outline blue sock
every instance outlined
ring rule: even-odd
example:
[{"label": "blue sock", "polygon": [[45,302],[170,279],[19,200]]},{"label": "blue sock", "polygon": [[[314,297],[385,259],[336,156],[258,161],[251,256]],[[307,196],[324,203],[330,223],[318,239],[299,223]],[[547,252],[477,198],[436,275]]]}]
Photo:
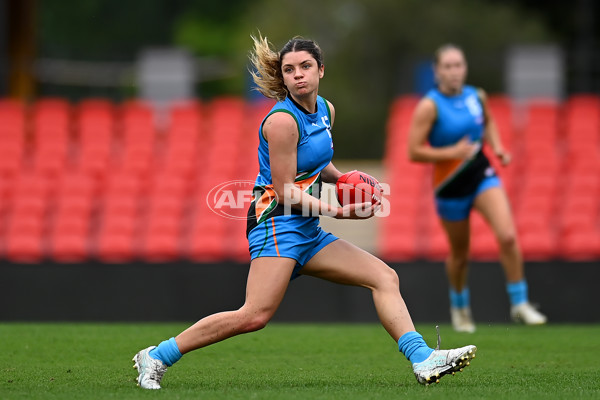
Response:
[{"label": "blue sock", "polygon": [[174,338],[171,338],[162,342],[155,348],[148,353],[153,358],[160,360],[168,366],[170,367],[179,360],[183,356],[180,352],[176,342]]},{"label": "blue sock", "polygon": [[512,306],[515,306],[524,303],[528,301],[528,287],[527,283],[524,278],[523,280],[516,282],[511,283],[507,283],[506,287],[510,302]]},{"label": "blue sock", "polygon": [[427,346],[422,336],[418,332],[412,331],[404,334],[398,341],[398,345],[399,349],[412,364],[422,362],[428,358],[434,350]]},{"label": "blue sock", "polygon": [[458,308],[462,308],[470,306],[470,293],[469,289],[465,287],[461,292],[457,292],[451,287],[449,290],[450,299],[450,303],[452,307]]}]

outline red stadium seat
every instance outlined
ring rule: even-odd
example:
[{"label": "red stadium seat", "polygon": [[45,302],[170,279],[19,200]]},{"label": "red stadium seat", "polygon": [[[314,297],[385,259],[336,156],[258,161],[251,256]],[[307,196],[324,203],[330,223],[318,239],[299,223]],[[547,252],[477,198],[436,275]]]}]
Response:
[{"label": "red stadium seat", "polygon": [[181,244],[182,220],[179,215],[175,215],[164,213],[155,213],[147,216],[147,225],[142,240],[141,255],[143,259],[152,262],[162,262],[174,260],[181,256]]},{"label": "red stadium seat", "polygon": [[427,259],[437,261],[443,261],[447,258],[450,253],[450,247],[445,233],[440,230],[436,230],[426,236],[421,238],[422,242],[422,247],[423,251],[422,255]]},{"label": "red stadium seat", "polygon": [[573,261],[596,260],[600,258],[600,235],[597,229],[590,229],[584,230],[580,229],[571,232],[560,239],[559,244],[559,253],[564,259]]},{"label": "red stadium seat", "polygon": [[189,182],[183,177],[172,172],[166,172],[162,173],[158,173],[154,174],[152,181],[149,185],[151,194],[154,197],[162,197],[167,196],[177,198],[184,198],[188,195],[189,189]]},{"label": "red stadium seat", "polygon": [[198,209],[198,213],[194,218],[194,222],[188,239],[186,251],[187,257],[196,261],[215,261],[226,258],[227,254],[227,236],[228,232],[227,219],[221,216],[217,215],[202,207]]},{"label": "red stadium seat", "polygon": [[526,213],[522,214],[518,214],[516,220],[517,231],[521,235],[530,234],[536,235],[544,232],[548,232],[554,229],[555,225],[553,218],[550,217],[541,213],[538,214],[534,213]]},{"label": "red stadium seat", "polygon": [[8,237],[25,235],[38,236],[42,235],[45,229],[45,219],[36,215],[28,214],[22,213],[24,214],[12,214],[7,224],[7,231],[6,233]]},{"label": "red stadium seat", "polygon": [[582,229],[588,229],[593,228],[594,224],[589,215],[581,213],[582,214],[564,215],[566,214],[559,215],[559,219],[557,223],[557,228],[560,235],[559,239],[561,240],[565,237],[573,232],[578,231]]},{"label": "red stadium seat", "polygon": [[554,210],[554,198],[545,196],[544,194],[533,195],[533,192],[531,195],[527,195],[527,197],[522,197],[516,205],[515,210],[515,214],[519,217],[522,215],[538,215],[543,217],[547,217],[551,216]]},{"label": "red stadium seat", "polygon": [[196,142],[201,131],[203,122],[203,105],[199,102],[191,102],[183,104],[174,104],[169,111],[169,129],[167,133],[167,139],[169,143],[183,143],[188,144]]},{"label": "red stadium seat", "polygon": [[186,205],[184,196],[175,196],[165,193],[163,194],[156,194],[151,198],[147,208],[148,208],[148,217],[150,218],[164,216],[168,218],[181,218],[184,212]]},{"label": "red stadium seat", "polygon": [[20,172],[23,166],[22,163],[23,162],[24,146],[21,142],[5,142],[0,139],[0,175],[7,177],[14,177]]},{"label": "red stadium seat", "polygon": [[179,176],[183,178],[190,178],[196,171],[197,159],[198,153],[195,144],[189,143],[170,143],[165,150],[163,157],[163,169],[168,173]]},{"label": "red stadium seat", "polygon": [[152,232],[146,237],[142,245],[141,255],[142,259],[151,262],[162,262],[173,261],[181,258],[181,251],[180,240],[178,236],[161,232]]},{"label": "red stadium seat", "polygon": [[102,215],[100,225],[100,234],[105,234],[130,235],[132,236],[138,233],[138,229],[139,221],[137,217],[134,213],[126,213],[118,211],[113,212],[106,212]]},{"label": "red stadium seat", "polygon": [[136,197],[141,195],[146,188],[146,181],[138,176],[137,175],[118,169],[111,171],[104,190],[106,195],[112,197]]},{"label": "red stadium seat", "polygon": [[88,259],[90,253],[88,240],[87,236],[75,234],[55,234],[50,243],[49,255],[51,256],[53,260],[66,263],[77,263],[82,262]]},{"label": "red stadium seat", "polygon": [[88,175],[80,173],[75,171],[76,172],[69,172],[62,175],[58,183],[58,192],[64,197],[78,197],[89,198],[95,196],[97,193],[97,184],[95,180]]},{"label": "red stadium seat", "polygon": [[228,259],[238,262],[243,263],[250,263],[250,256],[248,242],[245,235],[245,229],[241,230],[243,231],[238,231],[233,234],[229,240]]},{"label": "red stadium seat", "polygon": [[86,235],[90,232],[91,219],[92,215],[90,203],[78,202],[72,202],[64,202],[57,207],[52,217],[53,232],[56,234],[69,234]]},{"label": "red stadium seat", "polygon": [[20,102],[7,99],[0,99],[0,129],[0,174],[13,176],[21,168],[21,160],[24,150],[25,128],[26,124],[25,109],[24,105]]},{"label": "red stadium seat", "polygon": [[393,262],[406,261],[413,260],[419,256],[420,256],[417,241],[417,237],[416,232],[412,231],[392,230],[385,233],[380,231],[378,253],[383,259]]},{"label": "red stadium seat", "polygon": [[44,255],[42,244],[43,238],[42,234],[22,233],[15,233],[7,237],[5,247],[5,253],[7,258],[13,262],[26,263],[38,263],[43,259]]},{"label": "red stadium seat", "polygon": [[86,197],[75,195],[65,193],[57,196],[55,206],[55,218],[59,219],[63,217],[69,217],[80,218],[89,217],[94,209],[95,203],[95,199],[92,197]]},{"label": "red stadium seat", "polygon": [[137,255],[135,248],[134,238],[133,234],[119,233],[106,233],[100,235],[98,238],[96,250],[96,254],[99,260],[108,263],[126,263],[135,260]]},{"label": "red stadium seat", "polygon": [[146,176],[150,171],[156,160],[154,152],[152,147],[132,145],[124,148],[121,154],[121,161],[120,166],[123,171],[128,174],[133,174],[142,177]]},{"label": "red stadium seat", "polygon": [[178,214],[171,214],[157,211],[146,216],[147,224],[142,235],[141,248],[141,257],[146,260],[152,262],[162,262],[175,260],[181,256],[182,217]]},{"label": "red stadium seat", "polygon": [[226,259],[227,253],[225,247],[223,237],[199,235],[200,236],[192,236],[187,251],[187,255],[189,259],[198,262],[211,262],[220,261]]},{"label": "red stadium seat", "polygon": [[524,258],[527,260],[543,261],[552,259],[557,256],[556,245],[556,241],[554,235],[548,230],[541,230],[537,232],[530,230],[519,236],[519,242]]}]

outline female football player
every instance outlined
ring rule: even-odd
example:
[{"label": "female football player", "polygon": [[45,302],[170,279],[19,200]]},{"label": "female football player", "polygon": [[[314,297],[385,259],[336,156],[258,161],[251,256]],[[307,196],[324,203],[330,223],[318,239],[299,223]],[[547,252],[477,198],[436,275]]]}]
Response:
[{"label": "female football player", "polygon": [[524,269],[508,199],[495,172],[481,149],[484,139],[504,166],[512,159],[502,146],[498,131],[488,108],[484,91],[465,84],[467,65],[462,50],[454,45],[445,45],[435,52],[434,69],[437,85],[418,104],[414,113],[409,135],[409,154],[412,161],[434,163],[433,180],[436,208],[450,244],[450,253],[446,263],[451,307],[451,319],[455,331],[474,332],[475,328],[470,309],[470,294],[467,282],[470,233],[469,216],[472,208],[480,212],[495,233],[500,249],[500,258],[507,280],[507,290],[511,306],[510,314],[513,319],[528,324],[544,324],[547,318],[532,307],[528,300],[528,289],[524,274]]},{"label": "female football player", "polygon": [[367,202],[336,207],[321,201],[319,195],[321,182],[335,183],[342,174],[332,165],[333,148],[331,130],[335,117],[335,110],[332,104],[318,95],[319,83],[325,72],[321,50],[315,41],[294,37],[279,52],[275,52],[266,38],[254,38],[254,51],[250,58],[256,70],[252,75],[261,94],[278,101],[260,125],[258,155],[260,170],[256,180],[253,200],[248,213],[247,234],[251,259],[247,283],[245,304],[238,310],[223,312],[207,316],[176,336],[138,352],[133,359],[139,374],[137,383],[145,389],[160,389],[160,383],[166,369],[187,353],[240,334],[256,331],[264,327],[273,316],[283,298],[290,280],[298,275],[312,276],[338,283],[365,287],[370,290],[381,323],[411,363],[418,382],[425,384],[438,381],[441,376],[461,370],[474,355],[476,349],[473,345],[451,350],[432,350],[416,331],[399,289],[397,273],[376,257],[319,228],[319,214],[351,219],[373,217],[378,205]]}]

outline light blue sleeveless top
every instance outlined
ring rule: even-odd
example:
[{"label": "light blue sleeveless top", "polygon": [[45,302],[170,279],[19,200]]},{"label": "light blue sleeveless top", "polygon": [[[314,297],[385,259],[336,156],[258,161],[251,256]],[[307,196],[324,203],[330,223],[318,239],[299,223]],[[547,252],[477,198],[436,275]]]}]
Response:
[{"label": "light blue sleeveless top", "polygon": [[299,136],[297,151],[297,176],[313,176],[318,173],[331,162],[333,155],[333,145],[331,132],[330,111],[326,100],[319,96],[317,98],[317,111],[311,114],[307,113],[288,96],[284,101],[276,103],[261,124],[259,131],[260,142],[258,148],[259,172],[254,186],[266,186],[272,184],[268,143],[265,139],[263,133],[264,121],[271,115],[277,112],[284,112],[290,114],[295,120],[298,126]]},{"label": "light blue sleeveless top", "polygon": [[476,89],[471,86],[465,85],[461,93],[453,96],[449,96],[442,93],[436,88],[430,90],[425,96],[434,101],[436,107],[437,117],[432,127],[429,137],[430,144],[434,147],[441,147],[451,145],[457,142],[464,137],[468,136],[472,142],[481,142],[484,129],[484,115],[481,103]]},{"label": "light blue sleeveless top", "polygon": [[[268,143],[263,134],[264,121],[271,115],[278,112],[282,112],[290,114],[296,122],[299,134],[297,152],[295,184],[302,190],[319,199],[322,185],[321,172],[331,161],[333,156],[333,144],[331,132],[330,111],[326,100],[319,96],[317,98],[317,112],[310,114],[289,97],[289,96],[283,101],[276,103],[261,124],[259,131],[260,140],[258,150],[259,172],[255,181],[252,200],[248,212],[247,234],[259,224],[271,217],[281,216],[285,214],[284,206],[278,203],[273,186]],[[298,210],[291,208],[291,215],[285,217],[289,222],[299,218],[305,222],[310,219],[314,224],[318,224],[318,215],[306,217]]]}]

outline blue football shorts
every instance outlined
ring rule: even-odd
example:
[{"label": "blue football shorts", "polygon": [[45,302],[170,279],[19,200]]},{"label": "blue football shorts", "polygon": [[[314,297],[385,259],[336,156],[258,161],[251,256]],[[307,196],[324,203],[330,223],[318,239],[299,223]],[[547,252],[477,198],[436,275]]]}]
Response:
[{"label": "blue football shorts", "polygon": [[248,236],[249,248],[252,260],[259,257],[285,257],[295,259],[297,263],[291,278],[297,278],[302,267],[316,254],[323,248],[339,238],[330,233],[323,231],[319,225],[319,217],[306,217],[295,215],[282,215],[269,218],[251,230]]},{"label": "blue football shorts", "polygon": [[435,197],[435,201],[437,213],[442,219],[450,221],[459,221],[467,219],[473,206],[475,200],[477,196],[486,190],[495,187],[501,187],[501,181],[496,175],[484,178],[474,193],[468,196],[456,198],[443,198]]}]

